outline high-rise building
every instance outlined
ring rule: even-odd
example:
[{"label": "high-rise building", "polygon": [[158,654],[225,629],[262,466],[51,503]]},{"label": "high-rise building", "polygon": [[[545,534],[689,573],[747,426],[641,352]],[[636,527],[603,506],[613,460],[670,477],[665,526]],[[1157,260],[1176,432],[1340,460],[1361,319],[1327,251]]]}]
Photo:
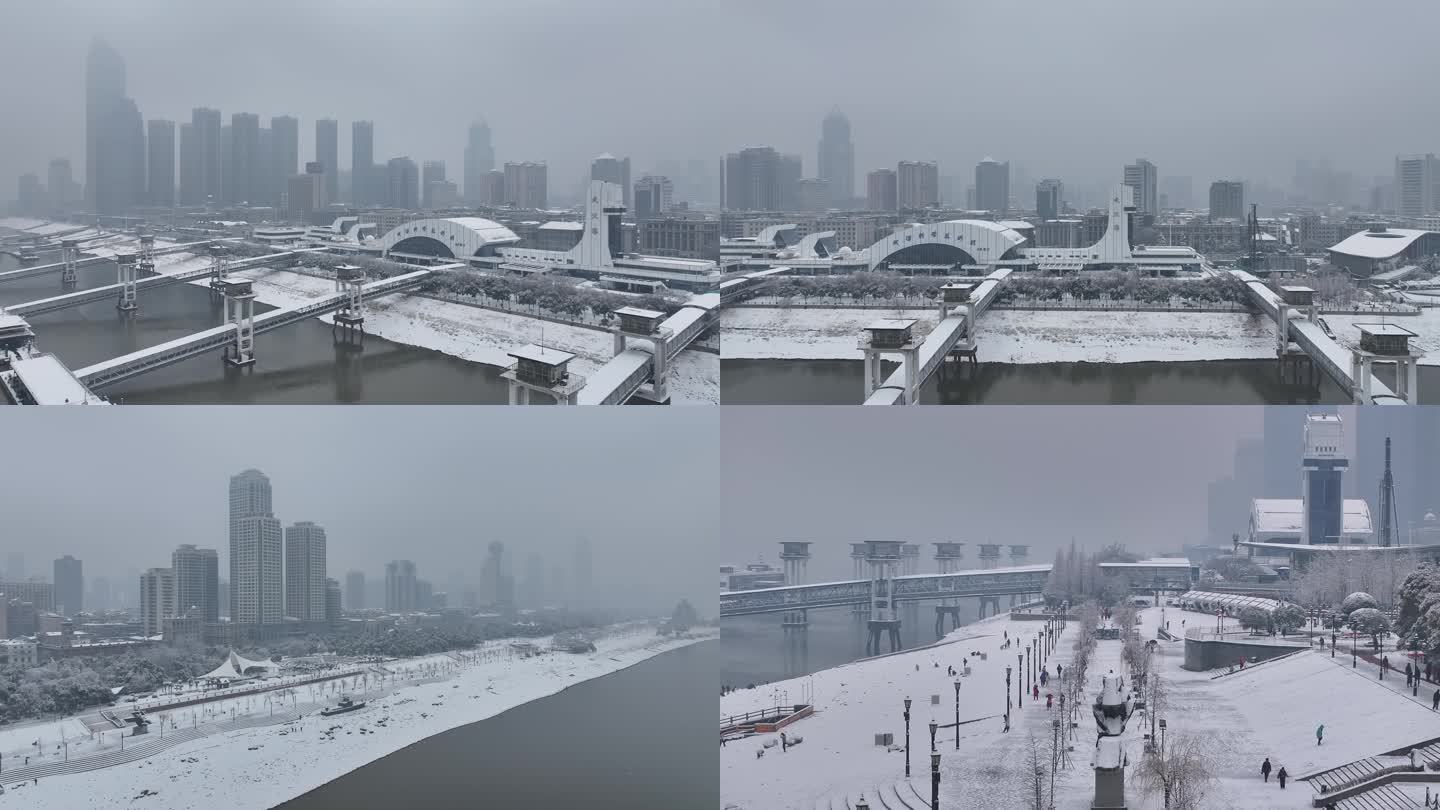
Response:
[{"label": "high-rise building", "polygon": [[313,213],[326,207],[330,202],[325,190],[325,179],[322,165],[318,161],[306,163],[306,173],[290,177],[287,183],[286,208],[286,218],[292,221],[309,223]]},{"label": "high-rise building", "polygon": [[231,116],[230,133],[229,166],[228,175],[230,182],[225,194],[226,200],[232,204],[264,205],[269,203],[269,198],[264,193],[261,181],[264,176],[262,168],[259,116],[252,113],[236,113]]},{"label": "high-rise building", "polygon": [[412,560],[396,560],[386,564],[386,591],[385,610],[390,613],[399,613],[412,612],[416,610],[417,587],[416,568]]},{"label": "high-rise building", "polygon": [[470,125],[464,155],[464,200],[471,205],[495,205],[501,201],[486,194],[489,190],[486,176],[495,170],[495,159],[490,130],[486,122],[480,121]]},{"label": "high-rise building", "polygon": [[822,134],[817,149],[817,177],[828,182],[830,198],[842,207],[848,207],[855,196],[854,179],[854,150],[849,119],[836,107],[822,121]]},{"label": "high-rise building", "polygon": [[1209,192],[1209,219],[1246,219],[1243,182],[1238,180],[1219,180],[1212,182]]},{"label": "high-rise building", "polygon": [[282,206],[288,181],[300,171],[299,122],[297,118],[290,116],[273,116],[270,123],[271,138],[268,153],[268,181],[264,190],[269,204],[278,208]]},{"label": "high-rise building", "polygon": [[896,171],[889,169],[878,169],[867,173],[867,189],[866,206],[869,211],[898,211],[898,177]]},{"label": "high-rise building", "polygon": [[796,185],[794,208],[799,211],[814,212],[820,212],[829,208],[831,203],[831,192],[828,181],[818,178],[800,178]]},{"label": "high-rise building", "polygon": [[90,45],[86,66],[86,205],[97,214],[122,215],[144,197],[145,181],[144,125],[135,102],[126,96],[126,71],[123,58],[103,40],[96,38]]},{"label": "high-rise building", "polygon": [[143,634],[147,636],[156,636],[163,633],[164,619],[177,616],[175,580],[173,569],[167,568],[150,568],[141,575],[139,584],[140,600],[140,618]]},{"label": "high-rise building", "polygon": [[221,201],[222,164],[221,137],[222,128],[220,111],[208,108],[194,108],[190,124],[181,126],[180,143],[179,202],[184,205],[203,205],[210,199]]},{"label": "high-rise building", "polygon": [[55,560],[53,564],[53,578],[55,593],[56,610],[63,615],[72,616],[84,610],[83,596],[84,584],[82,562],[69,554]]},{"label": "high-rise building", "polygon": [[148,122],[148,175],[146,200],[149,205],[160,207],[173,207],[175,203],[175,160],[175,125],[173,121],[156,119]]},{"label": "high-rise building", "polygon": [[419,189],[419,171],[415,162],[408,157],[397,157],[388,161],[386,169],[387,185],[386,204],[391,207],[412,210],[420,208]]},{"label": "high-rise building", "polygon": [[975,208],[1000,213],[1007,211],[1009,207],[1009,182],[1010,168],[1008,162],[999,162],[987,157],[975,166]]},{"label": "high-rise building", "polygon": [[1304,433],[1304,454],[1302,458],[1302,543],[1310,545],[1338,544],[1343,542],[1343,522],[1344,502],[1342,486],[1343,473],[1348,467],[1348,459],[1344,444],[1343,425],[1338,415],[1313,413],[1306,415]]},{"label": "high-rise building", "polygon": [[324,620],[332,624],[340,620],[342,613],[342,603],[341,588],[339,582],[332,578],[326,578],[324,585]]},{"label": "high-rise building", "polygon": [[1158,173],[1155,165],[1146,159],[1141,158],[1132,164],[1128,164],[1124,167],[1123,182],[1134,190],[1133,197],[1137,213],[1152,218],[1159,215],[1158,180]]},{"label": "high-rise building", "polygon": [[599,180],[620,185],[623,190],[623,202],[627,209],[631,207],[631,163],[629,158],[617,158],[607,152],[596,157],[591,163],[591,181]]},{"label": "high-rise building", "polygon": [[1063,183],[1057,179],[1043,179],[1036,185],[1036,206],[1037,218],[1041,220],[1053,220],[1058,218],[1063,207]]},{"label": "high-rise building", "polygon": [[504,203],[518,208],[531,209],[542,209],[548,206],[548,168],[546,162],[506,162],[504,166]]},{"label": "high-rise building", "polygon": [[244,624],[278,624],[283,621],[284,609],[282,535],[280,524],[271,511],[271,486],[268,478],[258,470],[249,469],[230,479],[230,561],[229,565],[230,615],[233,622]]},{"label": "high-rise building", "polygon": [[316,121],[315,142],[315,161],[322,165],[325,199],[330,202],[339,201],[338,188],[339,167],[338,162],[338,122],[333,119],[320,119]]},{"label": "high-rise building", "polygon": [[364,573],[358,570],[352,570],[347,573],[344,592],[345,600],[345,608],[349,610],[363,610],[366,606],[366,579]]},{"label": "high-rise building", "polygon": [[497,206],[505,204],[506,176],[502,170],[493,170],[481,174],[478,181],[479,191],[479,199],[474,204],[478,205]]},{"label": "high-rise building", "polygon": [[673,183],[668,177],[645,175],[635,185],[632,209],[637,220],[642,220],[659,218],[670,211],[673,205]]},{"label": "high-rise building", "polygon": [[69,160],[64,158],[54,158],[49,161],[47,176],[47,189],[50,204],[53,210],[65,210],[72,204],[78,201],[77,189],[73,177],[71,164]]},{"label": "high-rise building", "polygon": [[786,179],[799,180],[799,170],[793,171],[794,177],[788,178],[792,171],[781,165],[785,158],[772,147],[750,147],[724,157],[722,172],[724,200],[723,207],[729,210],[782,210],[787,196],[793,196],[793,189],[787,194],[784,188]]},{"label": "high-rise building", "polygon": [[936,207],[939,203],[939,182],[938,163],[931,161],[900,161],[898,165],[897,178],[897,203],[900,210]]},{"label": "high-rise building", "polygon": [[56,607],[55,598],[55,587],[54,583],[26,579],[8,578],[0,582],[0,593],[8,600],[17,600],[33,605],[36,610],[43,612],[54,611]]},{"label": "high-rise building", "polygon": [[436,208],[435,199],[436,192],[442,188],[441,184],[446,181],[446,169],[444,161],[424,161],[421,168],[421,176],[420,185],[422,201],[422,207],[426,210]]},{"label": "high-rise building", "polygon": [[286,615],[305,622],[326,621],[326,534],[323,528],[312,522],[301,521],[285,529],[285,547]]},{"label": "high-rise building", "polygon": [[371,188],[371,182],[374,175],[374,129],[372,121],[354,121],[352,128],[351,204],[368,205],[376,202],[377,192]]},{"label": "high-rise building", "polygon": [[1395,159],[1395,181],[1396,211],[1400,216],[1419,217],[1435,213],[1440,209],[1440,162],[1434,154],[1416,155],[1401,155]]},{"label": "high-rise building", "polygon": [[782,210],[791,211],[799,208],[800,185],[803,175],[803,158],[797,154],[782,154],[778,164],[778,200],[779,206]]},{"label": "high-rise building", "polygon": [[216,549],[198,548],[192,544],[181,544],[172,553],[172,570],[175,578],[176,614],[180,616],[192,615],[206,622],[218,622],[220,614],[219,564]]},{"label": "high-rise building", "polygon": [[504,585],[505,571],[504,544],[499,541],[493,541],[488,544],[488,553],[482,565],[481,576],[481,600],[488,604],[498,604],[502,602],[505,589]]}]

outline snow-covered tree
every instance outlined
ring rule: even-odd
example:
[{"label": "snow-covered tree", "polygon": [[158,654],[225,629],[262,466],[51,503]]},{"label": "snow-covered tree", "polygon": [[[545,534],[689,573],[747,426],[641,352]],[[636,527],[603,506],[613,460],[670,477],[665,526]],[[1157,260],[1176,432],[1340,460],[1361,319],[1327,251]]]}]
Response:
[{"label": "snow-covered tree", "polygon": [[1357,610],[1378,608],[1378,603],[1375,598],[1368,593],[1361,591],[1348,594],[1341,604],[1340,610],[1347,618]]},{"label": "snow-covered tree", "polygon": [[1370,607],[1362,607],[1351,612],[1348,617],[1349,624],[1356,632],[1372,636],[1372,645],[1378,650],[1380,635],[1389,633],[1391,629],[1390,619],[1377,609]]},{"label": "snow-covered tree", "polygon": [[1403,635],[1408,634],[1422,614],[1422,604],[1430,594],[1440,592],[1440,567],[1432,563],[1423,563],[1407,574],[1401,584],[1397,598],[1399,609],[1396,625],[1397,632]]},{"label": "snow-covered tree", "polygon": [[1255,607],[1245,607],[1239,613],[1238,618],[1242,627],[1256,633],[1269,633],[1272,625],[1272,617],[1269,611]]},{"label": "snow-covered tree", "polygon": [[1271,616],[1274,626],[1283,635],[1295,630],[1304,625],[1307,617],[1305,610],[1298,605],[1291,603],[1283,603],[1273,611]]}]

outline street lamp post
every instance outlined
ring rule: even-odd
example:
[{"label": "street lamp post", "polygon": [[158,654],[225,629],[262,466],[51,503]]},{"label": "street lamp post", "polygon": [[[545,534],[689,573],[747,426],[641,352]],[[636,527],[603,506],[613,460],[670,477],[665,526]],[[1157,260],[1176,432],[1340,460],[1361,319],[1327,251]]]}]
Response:
[{"label": "street lamp post", "polygon": [[1352,629],[1352,669],[1356,668],[1358,664],[1357,664],[1356,635]]},{"label": "street lamp post", "polygon": [[1009,691],[1011,684],[1011,667],[1007,665],[1006,670],[1006,696],[1007,704],[1005,712],[1005,726],[1008,731],[1009,725],[1009,717],[1012,704],[1012,699]]},{"label": "street lamp post", "polygon": [[1025,687],[1027,693],[1029,692],[1033,678],[1031,670],[1031,647],[1027,644],[1025,651],[1026,682]]},{"label": "street lamp post", "polygon": [[932,719],[929,724],[929,728],[931,741],[930,749],[933,754],[936,750],[936,735],[938,726],[936,721]]},{"label": "street lamp post", "polygon": [[940,754],[934,751],[931,755],[931,773],[932,791],[931,806],[932,810],[939,810],[939,770]]},{"label": "street lamp post", "polygon": [[[961,683],[958,678],[954,681],[955,695],[955,747],[958,752],[959,746],[959,699]],[[1007,688],[1007,699],[1008,697],[1008,686]]]},{"label": "street lamp post", "polygon": [[906,740],[905,747],[905,774],[908,778],[911,774],[910,763],[910,711],[912,702],[911,698],[907,697],[904,700],[904,719]]},{"label": "street lamp post", "polygon": [[1159,721],[1159,726],[1161,737],[1161,743],[1160,748],[1162,761],[1164,757],[1164,755],[1166,728],[1166,720],[1162,718]]}]

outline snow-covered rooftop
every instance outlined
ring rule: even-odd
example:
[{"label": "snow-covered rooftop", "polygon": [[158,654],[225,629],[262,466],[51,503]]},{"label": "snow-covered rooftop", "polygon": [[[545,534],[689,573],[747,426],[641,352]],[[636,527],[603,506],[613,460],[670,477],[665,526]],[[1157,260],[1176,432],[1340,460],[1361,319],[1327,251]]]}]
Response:
[{"label": "snow-covered rooftop", "polygon": [[101,399],[94,395],[53,355],[41,354],[35,356],[14,361],[11,366],[21,382],[38,404],[60,404],[73,405],[102,403]]},{"label": "snow-covered rooftop", "polygon": [[[1258,534],[1297,532],[1302,531],[1303,499],[1254,499],[1252,505],[1252,528]],[[1345,499],[1343,503],[1342,532],[1347,535],[1371,535],[1373,530],[1368,502],[1363,499]]]},{"label": "snow-covered rooftop", "polygon": [[1362,231],[1353,234],[1330,248],[1329,251],[1356,257],[1378,259],[1390,258],[1401,253],[1423,235],[1434,232],[1415,229],[1387,228],[1380,232]]}]

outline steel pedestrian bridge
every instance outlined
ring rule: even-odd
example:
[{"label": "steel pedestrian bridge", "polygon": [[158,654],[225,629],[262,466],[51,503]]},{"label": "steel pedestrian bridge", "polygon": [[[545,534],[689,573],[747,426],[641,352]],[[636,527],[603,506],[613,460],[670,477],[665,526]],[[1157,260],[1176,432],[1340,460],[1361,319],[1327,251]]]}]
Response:
[{"label": "steel pedestrian bridge", "polygon": [[[127,380],[138,375],[234,344],[237,327],[232,322],[105,361],[77,370],[74,376],[92,391]],[[270,331],[338,309],[349,301],[348,292],[340,292],[298,306],[270,311],[253,317],[253,330],[256,335]],[[426,269],[364,284],[362,294],[365,301],[414,287],[425,281],[434,271]],[[211,272],[208,266],[200,275]],[[229,266],[235,270],[238,262]]]},{"label": "steel pedestrian bridge", "polygon": [[[1042,593],[1051,569],[1050,564],[967,570],[944,574],[919,574],[894,577],[891,591],[894,602],[972,597],[993,597]],[[872,580],[861,580],[724,592],[720,593],[720,614],[721,618],[844,606],[870,603]]]}]

